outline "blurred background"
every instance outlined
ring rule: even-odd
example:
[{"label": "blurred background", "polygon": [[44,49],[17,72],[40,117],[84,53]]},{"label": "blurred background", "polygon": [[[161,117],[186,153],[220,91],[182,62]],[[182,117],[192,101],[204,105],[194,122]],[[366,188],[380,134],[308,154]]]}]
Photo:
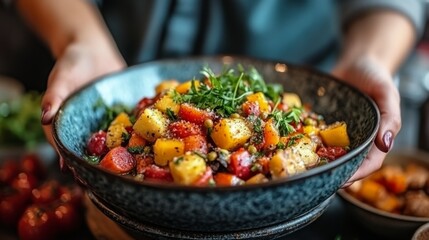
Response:
[{"label": "blurred background", "polygon": [[[13,9],[11,0],[0,0],[0,160],[26,151],[38,153],[46,161],[53,163],[57,156],[45,139],[40,123],[40,102],[50,71],[55,63],[51,54],[44,44],[27,26]],[[394,149],[419,149],[429,152],[429,20],[428,18],[425,31],[412,52],[395,76],[395,81],[401,95],[402,119],[402,128],[395,142]],[[328,211],[328,216],[318,222],[323,226],[323,221],[329,220],[329,213],[336,218],[339,216]],[[429,12],[429,0],[426,3],[427,12]],[[297,240],[301,236],[309,236],[297,233]],[[6,236],[0,231],[0,239]],[[8,237],[15,239],[13,235]],[[57,165],[53,166],[57,169]]]},{"label": "blurred background", "polygon": [[[46,82],[54,62],[49,51],[36,35],[30,31],[11,6],[12,1],[4,0],[0,2],[0,49],[0,102],[0,146],[18,143],[23,143],[27,146],[33,146],[35,141],[40,141],[43,136],[37,131],[39,127],[35,118],[40,118],[39,97],[46,87]],[[424,116],[423,103],[428,101],[429,91],[429,26],[426,30],[413,52],[397,74],[395,79],[402,97],[402,112],[403,122],[402,129],[393,147],[410,148],[420,147],[429,150],[428,129],[425,130],[428,116]],[[22,102],[11,105],[5,105],[4,100],[21,98]],[[21,106],[26,111],[18,111]],[[427,5],[429,10],[429,0]]]}]

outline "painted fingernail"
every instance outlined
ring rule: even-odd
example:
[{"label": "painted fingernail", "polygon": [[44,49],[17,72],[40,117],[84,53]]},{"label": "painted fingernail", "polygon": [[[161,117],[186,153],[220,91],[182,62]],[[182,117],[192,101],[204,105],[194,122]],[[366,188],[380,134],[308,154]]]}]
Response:
[{"label": "painted fingernail", "polygon": [[387,131],[384,135],[383,137],[383,141],[386,148],[386,152],[387,152],[391,149],[393,141],[393,135],[391,131]]},{"label": "painted fingernail", "polygon": [[49,105],[47,105],[43,107],[41,114],[41,122],[43,125],[47,125],[50,124],[50,120],[51,120],[48,115],[49,111],[51,110],[51,106]]}]

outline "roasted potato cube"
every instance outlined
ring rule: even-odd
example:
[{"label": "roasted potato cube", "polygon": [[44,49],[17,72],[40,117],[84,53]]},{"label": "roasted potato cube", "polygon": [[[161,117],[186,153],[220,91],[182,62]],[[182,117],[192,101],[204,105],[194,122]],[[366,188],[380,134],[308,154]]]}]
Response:
[{"label": "roasted potato cube", "polygon": [[160,166],[165,166],[167,165],[169,161],[173,160],[174,157],[182,156],[184,153],[184,142],[178,139],[172,139],[158,138],[153,146],[154,158],[155,163]]},{"label": "roasted potato cube", "polygon": [[287,105],[289,107],[301,107],[302,105],[301,99],[300,98],[297,94],[293,93],[284,93],[282,96],[282,104]]},{"label": "roasted potato cube", "polygon": [[304,162],[300,158],[300,157],[289,148],[278,151],[271,159],[269,164],[271,176],[275,179],[291,176],[305,171],[306,169]]},{"label": "roasted potato cube", "polygon": [[166,94],[157,101],[154,106],[157,109],[165,114],[167,114],[168,109],[169,109],[176,115],[178,114],[180,107],[180,105],[175,102],[174,101],[172,97],[168,94]]},{"label": "roasted potato cube", "polygon": [[169,168],[174,180],[174,182],[186,185],[192,185],[205,173],[206,169],[206,164],[204,159],[198,155],[193,153],[189,154],[186,154],[180,157],[175,158],[174,160],[169,162]]},{"label": "roasted potato cube", "polygon": [[159,110],[150,108],[146,108],[140,116],[134,125],[133,128],[135,132],[148,141],[153,142],[160,137],[164,136],[167,131],[167,125],[168,121],[166,117]]},{"label": "roasted potato cube", "polygon": [[228,150],[232,150],[243,145],[251,136],[251,132],[244,119],[238,118],[222,118],[218,123],[214,125],[213,130],[211,134],[211,137],[217,146],[224,149]]},{"label": "roasted potato cube", "polygon": [[157,85],[155,89],[156,93],[156,94],[160,94],[165,91],[176,88],[179,84],[179,82],[177,80],[173,79],[169,80],[164,81]]}]

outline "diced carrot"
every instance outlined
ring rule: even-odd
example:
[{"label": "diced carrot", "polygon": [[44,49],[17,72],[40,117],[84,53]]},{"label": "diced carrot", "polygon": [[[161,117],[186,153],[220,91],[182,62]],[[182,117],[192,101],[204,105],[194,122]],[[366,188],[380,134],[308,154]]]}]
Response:
[{"label": "diced carrot", "polygon": [[273,120],[271,117],[265,124],[263,133],[264,135],[264,148],[268,149],[272,149],[273,148],[278,144],[280,140],[280,136],[279,132],[275,126],[273,122]]},{"label": "diced carrot", "polygon": [[236,176],[236,175],[228,173],[218,172],[220,173],[215,174],[213,177],[216,184],[216,186],[233,186],[240,185],[244,184],[244,181]]},{"label": "diced carrot", "polygon": [[183,138],[184,144],[184,150],[185,152],[192,151],[196,151],[205,154],[207,154],[208,150],[206,138],[204,136],[200,135],[193,135]]},{"label": "diced carrot", "polygon": [[179,118],[180,118],[187,121],[201,125],[203,124],[205,120],[210,119],[212,119],[212,113],[204,110],[199,109],[189,104],[185,103],[180,105],[180,109],[178,114]]},{"label": "diced carrot", "polygon": [[127,150],[126,148],[120,146],[118,147],[112,148],[104,157],[100,162],[99,165],[104,168],[115,173],[120,174],[124,174],[130,172],[136,165],[136,161],[133,157]]},{"label": "diced carrot", "polygon": [[156,181],[169,182],[173,182],[173,178],[170,171],[168,167],[160,167],[154,164],[147,167],[146,167],[143,174],[144,174],[144,179],[150,181]]},{"label": "diced carrot", "polygon": [[146,145],[146,140],[139,135],[134,132],[132,132],[131,136],[128,143],[128,147],[142,147]]}]

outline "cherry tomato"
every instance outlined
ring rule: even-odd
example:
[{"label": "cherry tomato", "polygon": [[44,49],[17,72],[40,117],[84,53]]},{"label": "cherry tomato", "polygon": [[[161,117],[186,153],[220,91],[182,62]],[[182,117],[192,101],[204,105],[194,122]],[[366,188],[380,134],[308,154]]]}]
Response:
[{"label": "cherry tomato", "polygon": [[0,168],[0,183],[8,184],[19,172],[19,166],[18,162],[12,159],[4,161]]},{"label": "cherry tomato", "polygon": [[21,160],[20,165],[21,171],[32,175],[40,179],[44,179],[45,178],[47,174],[47,170],[38,156],[34,154],[28,154],[30,155],[25,155]]},{"label": "cherry tomato", "polygon": [[55,239],[58,233],[58,229],[56,225],[56,218],[53,210],[50,209],[41,205],[30,205],[25,211],[18,223],[18,234],[21,240],[44,240]]},{"label": "cherry tomato", "polygon": [[26,208],[28,203],[30,199],[28,195],[17,189],[10,186],[2,186],[0,193],[0,223],[13,228],[17,224],[20,217]]},{"label": "cherry tomato", "polygon": [[51,203],[58,199],[60,195],[60,184],[58,181],[54,180],[50,180],[45,182],[40,186],[32,190],[32,199],[33,203],[46,204]]},{"label": "cherry tomato", "polygon": [[59,232],[64,233],[68,233],[80,227],[80,223],[82,222],[82,217],[80,213],[76,207],[73,204],[69,203],[60,203],[62,204],[57,205],[54,210],[56,223]]},{"label": "cherry tomato", "polygon": [[60,192],[59,200],[63,203],[69,203],[76,207],[81,207],[82,203],[83,196],[83,192],[82,188],[77,185],[69,185],[65,186],[60,186],[59,192]]},{"label": "cherry tomato", "polygon": [[91,155],[97,156],[101,156],[105,155],[108,151],[109,150],[105,143],[106,143],[106,139],[107,133],[104,131],[100,130],[100,131],[93,133],[89,139],[87,146],[88,153]]},{"label": "cherry tomato", "polygon": [[34,176],[31,174],[23,172],[21,172],[12,180],[11,185],[13,187],[21,191],[31,197],[31,191],[36,187],[38,183],[38,179]]}]

